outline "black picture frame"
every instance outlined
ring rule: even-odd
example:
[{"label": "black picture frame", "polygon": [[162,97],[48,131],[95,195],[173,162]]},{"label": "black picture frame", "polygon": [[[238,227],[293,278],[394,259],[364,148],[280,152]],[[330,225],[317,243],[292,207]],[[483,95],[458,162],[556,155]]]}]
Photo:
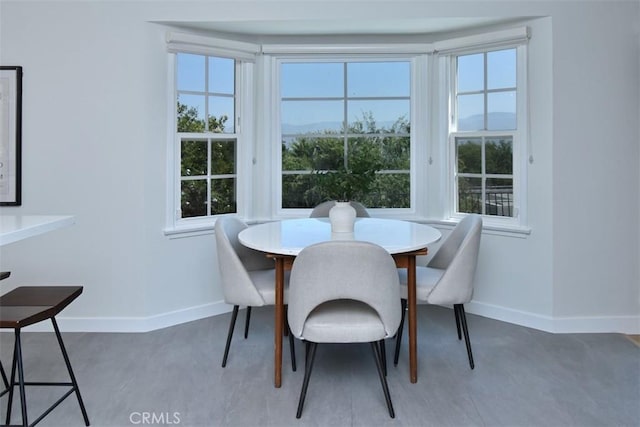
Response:
[{"label": "black picture frame", "polygon": [[21,139],[22,115],[22,81],[23,71],[21,66],[0,66],[0,206],[20,206],[22,202],[21,183],[22,143]]}]

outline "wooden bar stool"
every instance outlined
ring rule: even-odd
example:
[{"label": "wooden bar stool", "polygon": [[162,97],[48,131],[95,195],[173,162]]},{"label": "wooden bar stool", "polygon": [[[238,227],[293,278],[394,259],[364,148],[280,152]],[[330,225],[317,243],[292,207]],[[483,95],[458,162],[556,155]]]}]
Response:
[{"label": "wooden bar stool", "polygon": [[[86,426],[90,425],[88,417],[81,396],[55,317],[60,312],[81,294],[83,290],[83,286],[25,286],[16,288],[0,297],[0,329],[14,329],[15,339],[14,352],[8,389],[3,391],[0,396],[8,393],[7,413],[5,423],[10,425],[14,387],[18,386],[21,400],[22,422],[23,426],[35,425],[39,422],[71,394],[75,391]],[[20,332],[22,328],[48,319],[51,320],[70,378],[71,382],[25,382],[21,340]],[[32,423],[28,423],[25,387],[30,385],[37,386],[63,386],[72,387],[66,393],[45,411]],[[18,377],[16,382],[16,370]]]}]

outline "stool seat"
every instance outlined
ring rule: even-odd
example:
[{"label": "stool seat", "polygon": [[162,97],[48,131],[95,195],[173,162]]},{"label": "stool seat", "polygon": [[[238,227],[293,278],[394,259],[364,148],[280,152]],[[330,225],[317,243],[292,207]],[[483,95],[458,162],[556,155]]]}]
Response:
[{"label": "stool seat", "polygon": [[20,328],[54,317],[80,295],[83,290],[83,286],[21,286],[1,296],[0,297],[0,328]]},{"label": "stool seat", "polygon": [[[0,397],[8,393],[8,397],[5,423],[10,425],[14,388],[18,386],[21,404],[22,426],[35,425],[40,421],[70,395],[75,393],[81,410],[85,425],[89,426],[89,420],[80,393],[55,317],[61,311],[79,296],[83,290],[83,286],[22,286],[0,296],[0,329],[14,329],[15,343],[10,380],[8,381],[2,368],[2,378],[6,389],[0,393]],[[24,369],[22,357],[21,328],[50,319],[70,378],[70,382],[27,382],[24,378]],[[33,423],[28,423],[25,386],[66,386],[71,387],[68,391],[40,415]]]}]

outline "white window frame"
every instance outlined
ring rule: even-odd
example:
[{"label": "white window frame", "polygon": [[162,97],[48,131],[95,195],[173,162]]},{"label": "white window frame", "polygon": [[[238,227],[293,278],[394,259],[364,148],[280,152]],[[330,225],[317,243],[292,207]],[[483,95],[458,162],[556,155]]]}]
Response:
[{"label": "white window frame", "polygon": [[[411,74],[410,79],[410,121],[411,125],[410,136],[410,198],[410,207],[402,208],[370,209],[375,212],[376,216],[412,218],[416,217],[416,200],[418,196],[417,185],[418,158],[425,149],[416,143],[423,135],[427,120],[425,110],[422,106],[427,98],[426,90],[427,86],[424,70],[426,70],[427,55],[415,53],[405,46],[406,53],[388,53],[389,47],[385,45],[379,45],[377,49],[371,46],[366,49],[355,47],[344,48],[350,52],[347,54],[333,53],[329,55],[323,51],[328,48],[316,48],[319,52],[300,54],[282,53],[280,48],[277,55],[270,55],[272,83],[270,108],[271,114],[269,118],[273,127],[272,131],[274,146],[272,153],[272,178],[275,189],[272,193],[271,206],[273,206],[273,217],[280,218],[307,216],[312,209],[282,208],[282,150],[281,143],[282,137],[280,123],[280,70],[282,62],[318,63],[325,62],[368,62],[405,61],[410,63]],[[372,52],[371,50],[382,50],[384,53]],[[300,50],[298,46],[291,51]],[[427,45],[420,45],[421,50]]]},{"label": "white window frame", "polygon": [[[237,164],[235,169],[236,189],[236,212],[228,215],[246,216],[251,207],[251,154],[253,150],[254,130],[250,124],[254,121],[253,103],[255,85],[253,76],[255,56],[259,49],[256,45],[245,43],[179,33],[167,33],[168,49],[167,72],[168,77],[167,108],[167,168],[166,221],[164,233],[171,237],[180,237],[212,231],[217,215],[210,215],[188,218],[181,218],[181,137],[210,140],[223,139],[235,139]],[[235,71],[235,133],[205,133],[181,134],[177,132],[176,100],[177,96],[177,52],[228,58],[236,60]]]},{"label": "white window frame", "polygon": [[[497,136],[513,136],[513,217],[507,217],[491,215],[483,215],[483,221],[485,225],[493,228],[527,232],[527,190],[528,141],[527,60],[527,44],[522,40],[515,43],[496,45],[490,42],[486,45],[478,44],[468,49],[458,49],[448,54],[440,56],[441,66],[441,78],[446,83],[447,93],[440,105],[441,111],[447,111],[447,123],[445,131],[441,136],[442,140],[446,142],[446,175],[442,178],[446,180],[446,195],[445,220],[458,221],[467,214],[457,212],[457,192],[456,173],[457,165],[455,141],[456,137],[475,138],[487,138]],[[458,132],[456,128],[457,120],[456,104],[455,100],[456,90],[455,85],[456,71],[455,64],[457,56],[500,50],[514,48],[516,52],[516,117],[517,129],[513,130],[479,131]]]}]

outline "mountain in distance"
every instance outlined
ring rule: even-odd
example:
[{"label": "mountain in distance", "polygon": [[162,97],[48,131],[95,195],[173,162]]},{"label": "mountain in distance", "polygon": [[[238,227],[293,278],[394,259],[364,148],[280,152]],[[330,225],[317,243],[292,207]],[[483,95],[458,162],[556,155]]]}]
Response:
[{"label": "mountain in distance", "polygon": [[[516,129],[517,122],[515,113],[500,112],[488,113],[488,122],[490,130],[509,130]],[[480,130],[484,128],[484,116],[481,114],[477,114],[459,120],[458,130],[467,131]]]},{"label": "mountain in distance", "polygon": [[[342,122],[325,122],[327,121],[297,125],[284,123],[282,126],[282,135],[295,135],[313,133],[321,133],[326,130],[340,131],[342,128]],[[514,113],[502,112],[489,113],[488,118],[491,130],[508,130],[516,128],[516,116]],[[478,130],[484,128],[484,118],[482,114],[470,116],[459,120],[459,130]],[[378,128],[390,128],[394,123],[393,121],[377,123]]]}]

